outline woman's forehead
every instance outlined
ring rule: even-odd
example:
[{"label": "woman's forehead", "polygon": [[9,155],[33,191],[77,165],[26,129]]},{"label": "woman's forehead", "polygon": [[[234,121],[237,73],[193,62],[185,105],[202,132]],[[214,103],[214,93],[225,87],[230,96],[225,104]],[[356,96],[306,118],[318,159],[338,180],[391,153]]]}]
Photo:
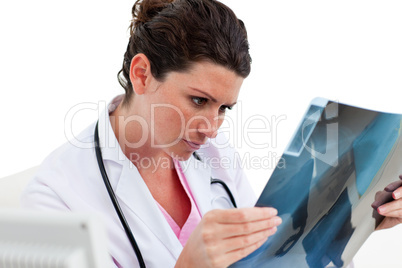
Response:
[{"label": "woman's forehead", "polygon": [[195,92],[200,91],[205,93],[213,98],[218,99],[224,98],[225,99],[232,98],[235,103],[244,78],[238,75],[233,71],[223,66],[208,62],[198,62],[193,64],[189,70],[185,72],[171,72],[166,78],[175,84],[179,84],[184,90],[190,90]]}]

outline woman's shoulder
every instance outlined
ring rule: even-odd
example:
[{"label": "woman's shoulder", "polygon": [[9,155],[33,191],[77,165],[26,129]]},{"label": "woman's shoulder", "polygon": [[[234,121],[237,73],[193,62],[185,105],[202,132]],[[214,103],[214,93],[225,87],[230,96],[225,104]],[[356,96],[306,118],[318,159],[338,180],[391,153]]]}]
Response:
[{"label": "woman's shoulder", "polygon": [[46,168],[51,167],[70,168],[75,164],[82,165],[81,160],[89,154],[93,154],[94,142],[94,135],[95,123],[92,123],[86,128],[77,135],[70,139],[50,153],[44,160],[40,167]]},{"label": "woman's shoulder", "polygon": [[96,125],[91,124],[79,134],[72,139],[66,142],[51,152],[43,161],[28,185],[28,188],[34,185],[47,185],[45,186],[60,185],[68,177],[75,177],[69,175],[76,173],[80,169],[84,170],[88,167],[86,162],[90,161],[92,155],[94,155],[93,144],[93,130]]},{"label": "woman's shoulder", "polygon": [[95,125],[91,124],[72,140],[66,142],[48,155],[44,160],[25,188],[21,196],[21,203],[23,207],[37,209],[47,209],[68,210],[72,209],[77,202],[74,200],[86,200],[86,196],[93,190],[94,186],[91,182],[95,180],[96,173],[92,170],[97,170],[97,166],[93,144],[93,132]]}]

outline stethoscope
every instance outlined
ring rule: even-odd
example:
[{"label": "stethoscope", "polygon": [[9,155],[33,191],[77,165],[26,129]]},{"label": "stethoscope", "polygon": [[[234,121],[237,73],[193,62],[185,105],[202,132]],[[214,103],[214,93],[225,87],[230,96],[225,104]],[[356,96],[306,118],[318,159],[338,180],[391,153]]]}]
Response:
[{"label": "stethoscope", "polygon": [[[131,244],[138,260],[139,264],[141,268],[145,268],[146,267],[141,253],[137,243],[131,230],[124,215],[118,202],[115,194],[112,188],[105,169],[101,152],[99,140],[98,125],[98,121],[95,128],[94,139],[95,149],[98,166],[105,185],[116,212]],[[221,184],[225,190],[229,197],[233,206],[233,207],[237,208],[237,205],[233,196],[229,188],[226,183],[221,180],[217,179],[211,177],[211,184]],[[200,157],[194,152],[193,155],[198,161],[201,161]]]}]

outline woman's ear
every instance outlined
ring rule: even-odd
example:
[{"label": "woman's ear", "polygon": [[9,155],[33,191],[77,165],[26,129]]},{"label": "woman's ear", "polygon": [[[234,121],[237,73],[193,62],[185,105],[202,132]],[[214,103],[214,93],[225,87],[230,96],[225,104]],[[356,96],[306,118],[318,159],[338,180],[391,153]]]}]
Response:
[{"label": "woman's ear", "polygon": [[151,69],[150,63],[148,59],[144,54],[140,53],[141,54],[137,54],[132,58],[130,68],[130,80],[132,84],[134,92],[137,95],[143,95],[152,78]]}]

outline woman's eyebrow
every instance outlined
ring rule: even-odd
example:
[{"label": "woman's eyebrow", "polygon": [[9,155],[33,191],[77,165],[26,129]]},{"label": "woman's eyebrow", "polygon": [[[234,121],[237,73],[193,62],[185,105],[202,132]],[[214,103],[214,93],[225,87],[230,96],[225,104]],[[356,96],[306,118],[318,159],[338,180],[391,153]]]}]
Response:
[{"label": "woman's eyebrow", "polygon": [[[215,103],[217,103],[217,100],[209,94],[208,93],[196,88],[190,87],[189,88],[191,89],[205,95],[211,100]],[[233,103],[228,105],[228,106],[232,106],[236,104],[236,102]]]}]

